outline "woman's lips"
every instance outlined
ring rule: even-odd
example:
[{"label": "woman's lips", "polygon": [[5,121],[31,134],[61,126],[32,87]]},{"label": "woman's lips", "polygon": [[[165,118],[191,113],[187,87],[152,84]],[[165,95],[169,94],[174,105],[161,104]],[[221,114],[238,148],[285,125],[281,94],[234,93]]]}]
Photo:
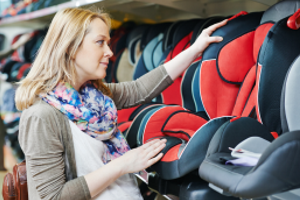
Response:
[{"label": "woman's lips", "polygon": [[100,64],[107,66],[108,66],[108,62],[100,62]]}]

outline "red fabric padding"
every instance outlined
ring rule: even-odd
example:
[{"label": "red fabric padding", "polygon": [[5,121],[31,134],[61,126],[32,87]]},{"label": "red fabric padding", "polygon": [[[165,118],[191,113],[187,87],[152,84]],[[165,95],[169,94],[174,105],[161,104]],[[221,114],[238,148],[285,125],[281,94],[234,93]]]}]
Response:
[{"label": "red fabric padding", "polygon": [[256,66],[254,65],[250,70],[246,76],[244,81],[240,89],[232,114],[232,116],[241,116],[242,113],[246,104],[247,100],[251,93],[251,91],[255,83],[256,75]]},{"label": "red fabric padding", "polygon": [[[167,135],[172,134],[173,137],[173,133],[171,132],[177,132],[182,131],[187,133],[191,138],[195,132],[204,124],[208,121],[204,119],[199,116],[192,114],[188,112],[178,112],[176,113],[175,113],[170,117],[168,119],[165,123],[165,124],[162,131]],[[175,135],[174,137],[179,137]]]},{"label": "red fabric padding", "polygon": [[279,137],[279,136],[277,132],[271,132],[271,133],[275,140],[276,139]]},{"label": "red fabric padding", "polygon": [[258,56],[259,50],[268,32],[274,24],[272,23],[268,23],[261,25],[256,29],[254,39],[254,46],[253,51],[254,61],[257,62],[257,58]]},{"label": "red fabric padding", "polygon": [[126,122],[129,121],[129,118],[133,111],[139,107],[140,106],[135,106],[135,107],[119,110],[118,111],[118,123]]},{"label": "red fabric padding", "polygon": [[227,81],[234,82],[243,82],[244,78],[250,69],[255,63],[253,59],[253,43],[254,35],[255,31],[252,31],[230,42],[223,47],[220,52],[218,58],[218,67],[221,74]]},{"label": "red fabric padding", "polygon": [[242,15],[246,15],[249,13],[245,11],[242,11],[240,12],[228,19],[228,21],[236,18]]},{"label": "red fabric padding", "polygon": [[[183,103],[181,98],[181,94],[180,89],[181,88],[182,76],[180,76],[167,88],[162,92],[163,102],[166,104],[171,104],[182,105]],[[166,59],[165,63],[172,59],[173,58],[181,52],[186,49],[190,46],[189,42],[191,39],[193,31],[191,33],[182,39],[169,54]]]},{"label": "red fabric padding", "polygon": [[132,122],[133,121],[129,121],[129,122],[122,123],[122,124],[118,126],[118,129],[123,133],[131,126]]},{"label": "red fabric padding", "polygon": [[257,79],[255,87],[256,93],[257,93],[255,103],[256,101],[255,105],[256,103],[256,108],[257,118],[258,122],[262,123],[262,121],[260,115],[259,108],[258,99],[258,95],[259,87],[258,89],[260,78],[261,68],[262,68],[261,64],[258,63],[257,72]]},{"label": "red fabric padding", "polygon": [[256,105],[257,101],[257,90],[255,86],[251,93],[246,105],[243,111],[241,116],[244,117],[249,117],[254,107],[255,108],[258,106]]},{"label": "red fabric padding", "polygon": [[170,115],[174,112],[180,110],[185,110],[184,108],[177,106],[172,106],[168,107],[164,107],[155,112],[152,116],[150,116],[146,125],[145,126],[144,131],[143,144],[144,144],[149,140],[152,138],[157,137],[165,136],[164,133],[161,132],[161,128],[162,128],[165,122],[169,116]]},{"label": "red fabric padding", "polygon": [[179,159],[178,156],[178,154],[181,144],[179,144],[175,146],[168,150],[168,152],[162,157],[161,161],[166,162],[171,162]]},{"label": "red fabric padding", "polygon": [[181,107],[183,103],[182,102],[180,88],[181,88],[182,76],[179,77],[173,81],[173,83],[161,93],[162,95],[164,105],[165,104],[172,104],[181,105]]},{"label": "red fabric padding", "polygon": [[211,119],[218,117],[231,115],[236,99],[239,89],[239,85],[227,83],[220,78],[216,66],[216,60],[208,60],[203,62],[200,71],[200,92],[202,100],[203,105],[207,113]]}]

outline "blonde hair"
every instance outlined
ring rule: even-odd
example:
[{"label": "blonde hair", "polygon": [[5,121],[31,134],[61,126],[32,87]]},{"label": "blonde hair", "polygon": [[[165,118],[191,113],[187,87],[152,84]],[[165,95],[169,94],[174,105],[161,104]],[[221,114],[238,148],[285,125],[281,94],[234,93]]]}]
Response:
[{"label": "blonde hair", "polygon": [[[96,18],[99,18],[104,21],[106,25],[110,28],[111,24],[109,15],[107,13],[95,12],[94,11],[77,8],[68,8],[57,12],[51,23],[46,36],[40,48],[37,56],[28,75],[21,81],[16,93],[15,102],[18,110],[24,110],[33,104],[37,96],[41,93],[52,91],[59,81],[64,81],[73,84],[76,79],[77,75],[73,59],[85,36],[89,31],[89,26],[92,20]],[[111,93],[108,87],[104,85],[101,80],[93,80],[92,82],[106,95],[111,96]]]}]

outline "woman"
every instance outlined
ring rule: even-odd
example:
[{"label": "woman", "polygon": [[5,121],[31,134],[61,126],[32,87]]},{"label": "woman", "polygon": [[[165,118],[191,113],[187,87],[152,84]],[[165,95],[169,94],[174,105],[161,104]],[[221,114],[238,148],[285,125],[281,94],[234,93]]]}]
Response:
[{"label": "woman", "polygon": [[162,158],[162,153],[158,153],[165,147],[165,140],[154,140],[138,148],[130,150],[124,138],[117,128],[117,114],[116,110],[133,106],[150,101],[172,83],[205,49],[211,42],[219,42],[223,39],[219,37],[210,37],[212,32],[227,22],[225,21],[207,28],[192,46],[163,66],[159,67],[135,81],[115,84],[105,84],[101,81],[106,75],[106,69],[110,58],[113,54],[109,47],[109,34],[110,22],[108,16],[103,13],[96,13],[88,10],[69,8],[58,12],[52,22],[31,70],[27,76],[21,83],[16,94],[16,105],[19,110],[23,110],[20,122],[19,140],[26,157],[29,199],[106,199],[142,199],[137,186],[136,181],[131,173],[137,172],[152,165]]}]

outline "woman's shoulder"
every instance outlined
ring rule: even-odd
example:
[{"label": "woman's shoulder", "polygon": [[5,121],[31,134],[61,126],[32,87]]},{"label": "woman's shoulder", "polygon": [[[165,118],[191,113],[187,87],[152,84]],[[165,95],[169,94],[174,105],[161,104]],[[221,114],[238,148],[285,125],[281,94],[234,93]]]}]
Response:
[{"label": "woman's shoulder", "polygon": [[43,101],[40,99],[39,99],[35,101],[35,103],[28,108],[23,111],[21,117],[22,118],[28,118],[33,116],[38,118],[45,119],[52,118],[63,117],[63,114],[47,103]]},{"label": "woman's shoulder", "polygon": [[[28,122],[35,123],[39,123],[39,126],[48,125],[59,128],[64,122],[64,114],[50,105],[43,101],[39,99],[36,102],[28,108],[23,111],[21,115],[20,123],[20,127],[21,126],[28,123]],[[43,123],[41,125],[40,121],[41,122]]]}]

